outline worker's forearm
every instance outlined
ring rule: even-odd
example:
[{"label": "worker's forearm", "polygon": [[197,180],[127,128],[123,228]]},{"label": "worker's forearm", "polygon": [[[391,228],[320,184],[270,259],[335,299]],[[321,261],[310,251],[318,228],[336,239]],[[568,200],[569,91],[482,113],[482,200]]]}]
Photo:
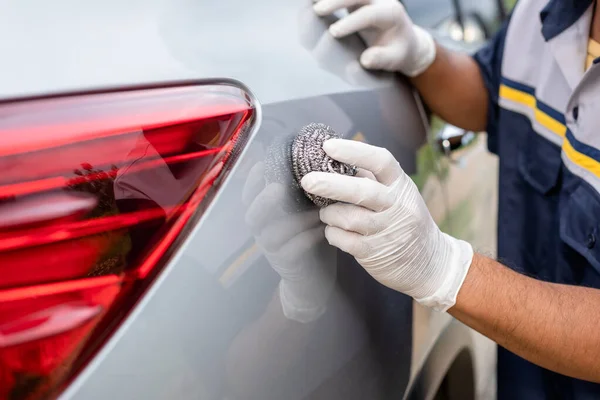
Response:
[{"label": "worker's forearm", "polygon": [[456,126],[477,132],[485,130],[487,117],[488,101],[487,92],[477,64],[470,55],[449,51],[438,45],[436,58],[433,64],[422,74],[412,79],[413,83],[430,109],[446,121]]},{"label": "worker's forearm", "polygon": [[589,381],[600,382],[600,307],[600,290],[547,283],[535,280],[512,271],[493,260],[476,254],[466,279],[459,293],[456,305],[448,311],[455,317],[509,350],[538,365],[562,374]]}]

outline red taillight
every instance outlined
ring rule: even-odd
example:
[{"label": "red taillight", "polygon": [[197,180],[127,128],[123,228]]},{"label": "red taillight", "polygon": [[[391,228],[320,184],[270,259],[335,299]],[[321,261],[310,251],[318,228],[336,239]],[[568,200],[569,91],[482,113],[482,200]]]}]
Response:
[{"label": "red taillight", "polygon": [[231,83],[210,83],[66,96],[20,101],[0,105],[0,271],[0,399],[34,399],[52,396],[81,366],[140,295],[168,258],[214,192],[214,185],[223,179],[240,147],[246,139],[255,115],[254,105],[248,93]]}]

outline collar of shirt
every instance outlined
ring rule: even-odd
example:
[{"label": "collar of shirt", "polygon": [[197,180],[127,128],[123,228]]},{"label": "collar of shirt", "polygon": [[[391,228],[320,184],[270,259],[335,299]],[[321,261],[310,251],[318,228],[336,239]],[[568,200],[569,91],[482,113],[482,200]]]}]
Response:
[{"label": "collar of shirt", "polygon": [[540,13],[543,37],[548,44],[554,59],[562,71],[570,87],[574,90],[582,80],[585,72],[585,61],[587,57],[587,48],[589,40],[589,32],[593,15],[593,5],[595,0],[550,0]]},{"label": "collar of shirt", "polygon": [[589,7],[593,4],[594,0],[550,0],[546,7],[541,11],[540,16],[542,23],[542,33],[546,41],[549,41],[570,27],[579,20]]}]

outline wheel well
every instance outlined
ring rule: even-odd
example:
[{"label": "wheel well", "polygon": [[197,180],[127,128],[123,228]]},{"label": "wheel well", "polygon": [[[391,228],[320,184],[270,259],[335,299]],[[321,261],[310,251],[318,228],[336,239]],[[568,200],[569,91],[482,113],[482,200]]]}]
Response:
[{"label": "wheel well", "polygon": [[471,332],[466,326],[454,320],[448,326],[438,339],[410,388],[407,396],[408,400],[471,400],[475,398],[475,379],[473,353],[473,342]]},{"label": "wheel well", "polygon": [[434,397],[434,400],[475,400],[475,377],[472,353],[468,348],[464,348],[456,357],[444,378]]}]

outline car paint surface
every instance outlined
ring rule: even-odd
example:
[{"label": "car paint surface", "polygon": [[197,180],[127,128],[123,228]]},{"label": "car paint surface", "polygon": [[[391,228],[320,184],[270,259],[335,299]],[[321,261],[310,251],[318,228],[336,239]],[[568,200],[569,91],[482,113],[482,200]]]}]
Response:
[{"label": "car paint surface", "polygon": [[[267,185],[265,168],[290,168],[276,157],[301,127],[314,121],[329,124],[342,136],[389,148],[411,176],[419,175],[417,156],[426,139],[424,115],[408,83],[392,74],[363,71],[357,60],[365,45],[356,35],[338,42],[326,30],[332,19],[315,17],[309,0],[251,2],[232,0],[207,3],[195,0],[144,0],[90,2],[59,0],[52,2],[4,2],[0,6],[0,51],[4,56],[0,87],[0,99],[71,91],[195,79],[229,78],[238,80],[251,89],[259,104],[260,118],[252,133],[252,137],[224,186],[200,222],[128,318],[60,398],[69,399],[151,399],[298,398],[349,399],[402,397],[439,333],[449,321],[449,317],[430,314],[413,327],[413,301],[374,282],[352,258],[328,246],[324,239],[302,250],[303,265],[317,270],[322,276],[313,292],[327,298],[325,315],[306,325],[285,318],[279,301],[277,265],[256,242],[261,233],[254,230],[247,214]],[[449,217],[442,184],[433,167],[423,181],[422,193],[439,224]],[[299,213],[295,206],[303,194],[288,184],[280,205],[286,219]],[[434,155],[434,167],[441,160]]]},{"label": "car paint surface", "polygon": [[[435,27],[449,17],[454,17],[456,14],[451,0],[447,1],[433,0],[401,0],[415,22],[422,26],[431,27]],[[486,25],[494,25],[498,16],[496,7],[493,1],[468,0],[463,0],[459,2],[462,12],[466,15],[477,15]],[[491,30],[492,26],[488,26]]]}]

